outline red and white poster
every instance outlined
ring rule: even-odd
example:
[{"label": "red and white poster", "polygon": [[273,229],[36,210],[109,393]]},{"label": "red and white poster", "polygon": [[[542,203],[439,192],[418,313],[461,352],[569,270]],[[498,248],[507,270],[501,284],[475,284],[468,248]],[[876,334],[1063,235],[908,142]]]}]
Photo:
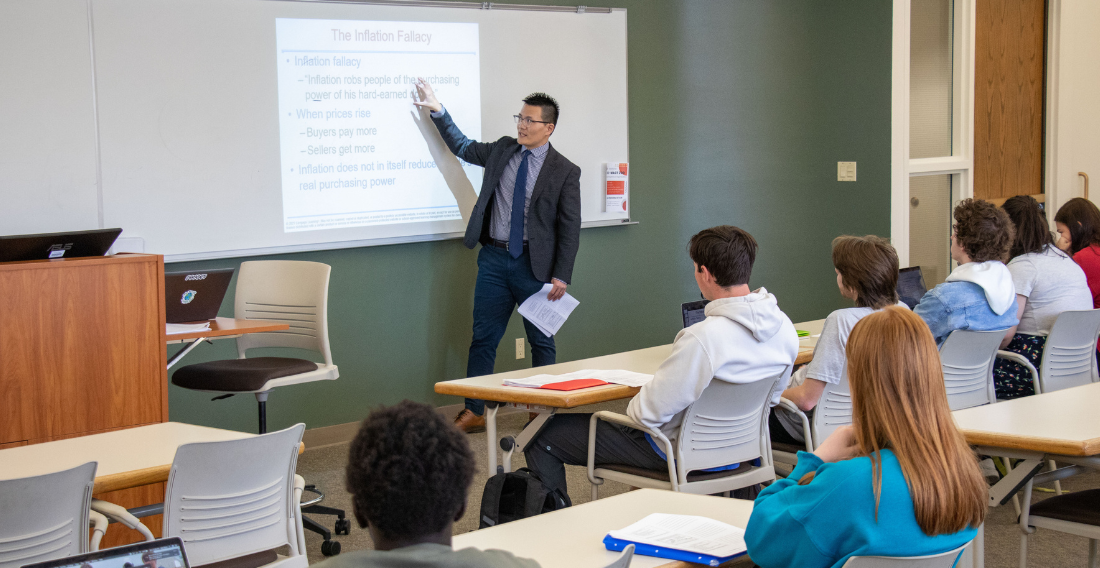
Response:
[{"label": "red and white poster", "polygon": [[628,163],[605,163],[605,212],[621,212],[625,213],[627,211],[628,181]]}]

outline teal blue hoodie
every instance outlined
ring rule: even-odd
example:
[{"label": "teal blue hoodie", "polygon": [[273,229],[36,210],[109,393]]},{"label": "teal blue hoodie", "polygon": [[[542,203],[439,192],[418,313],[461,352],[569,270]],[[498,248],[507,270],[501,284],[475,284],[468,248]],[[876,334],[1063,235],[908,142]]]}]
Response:
[{"label": "teal blue hoodie", "polygon": [[[745,534],[749,557],[762,568],[783,567],[840,567],[852,556],[916,556],[940,553],[960,547],[977,536],[976,528],[968,528],[956,533],[931,537],[924,534],[917,523],[910,494],[897,458],[890,450],[883,450],[881,494],[876,523],[871,458],[863,457],[827,464],[812,453],[798,452],[798,463],[791,475],[774,483],[762,491],[757,498]],[[806,474],[814,471],[817,475],[811,483],[801,486],[796,483]]]}]

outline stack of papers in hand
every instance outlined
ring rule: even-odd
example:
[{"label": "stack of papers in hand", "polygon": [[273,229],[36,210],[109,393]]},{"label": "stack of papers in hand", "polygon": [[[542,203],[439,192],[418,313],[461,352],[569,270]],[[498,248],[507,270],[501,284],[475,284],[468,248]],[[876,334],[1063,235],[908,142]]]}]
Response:
[{"label": "stack of papers in hand", "polygon": [[696,516],[654,513],[624,529],[611,531],[603,540],[607,550],[621,550],[630,544],[635,544],[635,554],[658,557],[717,566],[748,551],[744,541],[744,530],[709,518]]},{"label": "stack of papers in hand", "polygon": [[210,322],[201,322],[203,323],[187,324],[182,324],[170,323],[166,324],[166,333],[169,335],[176,334],[191,333],[209,330],[210,328]]},{"label": "stack of papers in hand", "polygon": [[575,308],[579,305],[579,301],[567,293],[557,301],[549,301],[548,295],[552,288],[552,284],[547,283],[541,290],[528,298],[518,308],[519,314],[535,325],[538,329],[548,337],[555,335]]},{"label": "stack of papers in hand", "polygon": [[545,385],[581,379],[596,379],[611,383],[634,387],[640,387],[652,380],[653,375],[621,370],[593,370],[589,369],[558,375],[542,374],[520,379],[505,379],[502,383],[506,386],[534,388],[540,388]]}]

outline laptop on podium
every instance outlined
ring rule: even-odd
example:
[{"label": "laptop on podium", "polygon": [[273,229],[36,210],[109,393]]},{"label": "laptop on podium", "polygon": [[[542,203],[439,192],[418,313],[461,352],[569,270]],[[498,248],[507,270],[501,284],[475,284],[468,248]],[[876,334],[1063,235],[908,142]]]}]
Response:
[{"label": "laptop on podium", "polygon": [[104,256],[121,233],[121,228],[68,232],[0,236],[0,262],[60,259],[81,257]]}]

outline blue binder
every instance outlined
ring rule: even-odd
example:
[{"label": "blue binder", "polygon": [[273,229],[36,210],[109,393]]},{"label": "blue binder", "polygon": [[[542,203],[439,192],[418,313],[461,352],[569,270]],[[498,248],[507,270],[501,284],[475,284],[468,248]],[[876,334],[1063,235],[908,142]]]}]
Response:
[{"label": "blue binder", "polygon": [[603,539],[606,549],[613,551],[621,551],[627,546],[631,544],[635,545],[635,554],[702,564],[713,566],[718,566],[747,553],[746,551],[725,557],[720,557],[689,552],[613,538],[610,534]]}]

